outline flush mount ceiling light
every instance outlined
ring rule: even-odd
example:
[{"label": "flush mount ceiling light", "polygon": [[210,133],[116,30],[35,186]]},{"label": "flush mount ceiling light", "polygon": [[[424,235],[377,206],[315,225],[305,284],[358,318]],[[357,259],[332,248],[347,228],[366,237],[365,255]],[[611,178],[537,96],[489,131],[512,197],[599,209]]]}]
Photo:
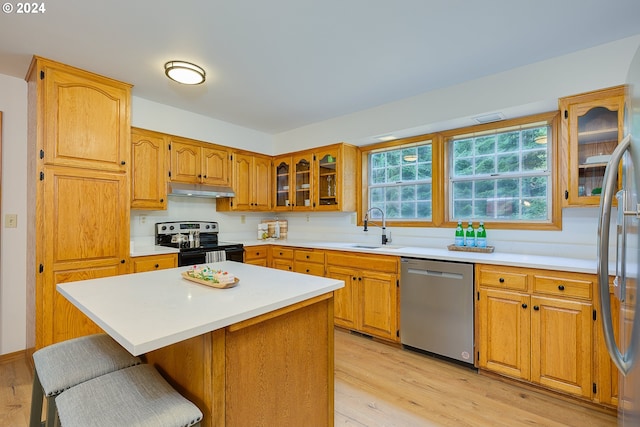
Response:
[{"label": "flush mount ceiling light", "polygon": [[165,64],[165,73],[167,77],[179,83],[190,85],[197,85],[204,82],[206,73],[203,68],[191,63],[183,61],[170,61]]}]

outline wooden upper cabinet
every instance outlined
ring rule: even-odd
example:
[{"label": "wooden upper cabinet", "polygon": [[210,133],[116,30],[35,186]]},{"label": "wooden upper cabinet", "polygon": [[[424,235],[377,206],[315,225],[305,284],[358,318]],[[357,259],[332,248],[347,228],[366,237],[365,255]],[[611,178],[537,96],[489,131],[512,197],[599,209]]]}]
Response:
[{"label": "wooden upper cabinet", "polygon": [[177,182],[216,185],[230,185],[229,161],[229,152],[228,148],[202,142],[176,137],[171,137],[170,144],[170,158],[171,170],[170,181]]},{"label": "wooden upper cabinet", "polygon": [[257,154],[238,152],[232,153],[232,187],[235,193],[235,197],[217,199],[217,210],[224,211],[234,210],[245,211],[266,211],[271,210],[271,157]]},{"label": "wooden upper cabinet", "polygon": [[559,106],[561,113],[561,144],[564,161],[563,188],[564,206],[595,206],[599,205],[604,173],[609,157],[623,136],[623,131],[625,96],[625,86],[618,86],[609,89],[605,89],[559,99]]},{"label": "wooden upper cabinet", "polygon": [[315,150],[314,155],[315,164],[314,171],[315,175],[314,182],[315,187],[314,196],[315,210],[340,211],[356,211],[356,147],[346,144],[336,144]]},{"label": "wooden upper cabinet", "polygon": [[202,158],[202,182],[205,184],[230,186],[230,175],[229,171],[230,167],[230,152],[225,148],[220,147],[216,148],[203,146],[201,154]]},{"label": "wooden upper cabinet", "polygon": [[158,209],[163,210],[167,208],[167,163],[166,159],[167,147],[166,140],[162,134],[134,128],[131,135],[132,144],[131,153],[131,208],[140,209]]},{"label": "wooden upper cabinet", "polygon": [[43,118],[39,124],[39,130],[42,134],[41,156],[45,164],[78,167],[119,172],[128,172],[130,141],[130,97],[131,85],[117,81],[42,58],[34,57],[29,73],[28,80],[37,86],[37,105],[38,115]]},{"label": "wooden upper cabinet", "polygon": [[356,211],[356,178],[357,148],[348,144],[342,143],[274,157],[273,178],[274,210],[297,210],[308,211],[312,210],[327,211]]}]

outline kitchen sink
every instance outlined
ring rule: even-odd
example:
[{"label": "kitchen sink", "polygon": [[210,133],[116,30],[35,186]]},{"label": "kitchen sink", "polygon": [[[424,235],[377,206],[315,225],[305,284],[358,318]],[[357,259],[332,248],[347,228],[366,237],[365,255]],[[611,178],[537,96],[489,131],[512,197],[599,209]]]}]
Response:
[{"label": "kitchen sink", "polygon": [[381,245],[371,245],[359,244],[356,244],[348,246],[354,248],[372,249],[376,249],[383,248],[383,246]]}]

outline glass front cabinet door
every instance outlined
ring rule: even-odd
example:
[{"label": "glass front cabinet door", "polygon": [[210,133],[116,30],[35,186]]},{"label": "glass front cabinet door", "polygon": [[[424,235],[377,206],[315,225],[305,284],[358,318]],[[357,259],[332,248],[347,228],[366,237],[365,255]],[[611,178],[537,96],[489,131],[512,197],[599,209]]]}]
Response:
[{"label": "glass front cabinet door", "polygon": [[597,91],[560,99],[559,103],[561,115],[562,150],[567,160],[563,185],[565,206],[586,206],[599,205],[605,169],[610,156],[623,135],[623,120],[625,93],[624,86]]},{"label": "glass front cabinet door", "polygon": [[338,194],[340,194],[340,190],[338,187],[340,184],[337,165],[339,160],[339,152],[336,150],[325,152],[319,152],[315,155],[317,166],[316,194],[318,194],[317,209],[335,210],[338,205]]},{"label": "glass front cabinet door", "polygon": [[293,157],[294,177],[294,186],[293,203],[292,210],[308,210],[313,209],[314,205],[313,192],[313,153],[308,153]]},{"label": "glass front cabinet door", "polygon": [[292,191],[292,159],[290,155],[285,157],[278,157],[274,159],[274,165],[273,170],[275,174],[275,178],[274,180],[276,189],[274,210],[283,211],[291,210],[292,202],[293,198],[291,197]]}]

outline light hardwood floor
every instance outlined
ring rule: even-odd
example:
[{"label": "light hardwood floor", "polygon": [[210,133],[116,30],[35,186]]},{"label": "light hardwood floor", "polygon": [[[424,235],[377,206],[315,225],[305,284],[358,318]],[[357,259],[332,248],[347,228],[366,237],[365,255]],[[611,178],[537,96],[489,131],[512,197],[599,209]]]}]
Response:
[{"label": "light hardwood floor", "polygon": [[[479,374],[470,369],[337,330],[335,334],[336,357],[335,364],[335,426],[433,427],[449,426],[498,427],[538,426],[615,427],[617,423],[615,416],[523,388]],[[0,364],[0,427],[22,427],[28,425],[29,409],[31,394],[31,373],[25,360],[19,359]]]}]

